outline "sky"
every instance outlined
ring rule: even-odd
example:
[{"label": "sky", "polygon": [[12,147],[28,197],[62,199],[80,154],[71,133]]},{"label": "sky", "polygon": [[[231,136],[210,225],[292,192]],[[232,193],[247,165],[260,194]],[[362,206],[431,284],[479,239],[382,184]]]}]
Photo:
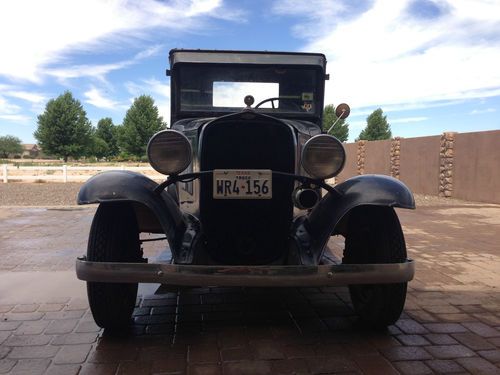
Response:
[{"label": "sky", "polygon": [[257,0],[174,0],[170,1],[82,0],[17,0],[0,2],[0,136],[10,134],[18,137],[25,143],[36,143],[33,134],[37,126],[37,116],[43,112],[47,101],[69,90],[81,102],[94,127],[101,118],[111,117],[116,125],[121,123],[134,98],[142,94],[151,95],[165,120],[170,123],[170,83],[164,72],[168,67],[168,51],[173,48],[323,52],[328,59],[325,104],[349,103],[351,108],[349,141],[354,140],[366,125],[366,118],[374,109],[383,108],[394,136],[413,137],[439,134],[445,131],[467,132],[500,129],[500,0]]}]

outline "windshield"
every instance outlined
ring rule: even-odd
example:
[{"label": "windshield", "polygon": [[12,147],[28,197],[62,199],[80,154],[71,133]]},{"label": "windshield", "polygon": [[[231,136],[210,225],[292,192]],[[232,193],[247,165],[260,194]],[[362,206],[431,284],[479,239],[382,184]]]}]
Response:
[{"label": "windshield", "polygon": [[179,102],[181,111],[220,112],[231,112],[238,111],[245,107],[244,100],[245,96],[252,95],[256,102],[251,106],[261,112],[282,113],[296,113],[316,115],[316,110],[319,105],[316,84],[317,74],[314,69],[291,67],[270,67],[237,65],[217,66],[201,65],[184,65],[179,68],[179,84],[180,98]]}]

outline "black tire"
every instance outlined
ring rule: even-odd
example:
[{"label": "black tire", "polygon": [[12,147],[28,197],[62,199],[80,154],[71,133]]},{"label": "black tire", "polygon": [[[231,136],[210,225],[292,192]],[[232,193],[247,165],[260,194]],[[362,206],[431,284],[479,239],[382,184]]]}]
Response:
[{"label": "black tire", "polygon": [[[139,262],[142,258],[142,254],[139,239],[139,232],[135,213],[131,205],[126,203],[112,203],[108,204],[101,204],[98,208],[93,220],[90,232],[87,253],[88,261],[107,262]],[[113,283],[87,282],[87,293],[92,314],[97,325],[107,329],[117,329],[129,326],[136,301],[138,287],[138,283]]]},{"label": "black tire", "polygon": [[[404,262],[407,258],[406,246],[400,223],[394,209],[388,207],[366,206],[356,207],[350,214],[346,236],[343,263],[352,264],[379,263],[397,263]],[[383,328],[395,323],[399,319],[404,307],[407,289],[407,283],[388,284],[350,285],[349,290],[354,309],[363,324],[373,328]]]}]

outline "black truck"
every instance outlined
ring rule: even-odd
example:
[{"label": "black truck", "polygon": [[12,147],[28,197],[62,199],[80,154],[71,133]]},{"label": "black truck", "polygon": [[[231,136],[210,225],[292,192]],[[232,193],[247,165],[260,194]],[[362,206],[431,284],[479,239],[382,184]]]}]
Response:
[{"label": "black truck", "polygon": [[[171,127],[156,134],[150,139],[147,150],[151,166],[167,177],[160,185],[141,174],[128,171],[110,171],[99,174],[88,180],[78,194],[78,204],[99,203],[91,228],[86,256],[78,259],[76,265],[78,279],[87,281],[89,302],[96,323],[103,328],[120,328],[129,324],[137,296],[138,283],[146,282],[180,286],[315,286],[348,285],[354,309],[363,322],[376,327],[391,325],[399,318],[405,302],[407,283],[414,275],[414,262],[407,258],[404,236],[394,207],[415,209],[414,199],[410,190],[399,180],[382,175],[359,175],[335,185],[327,182],[342,171],[346,157],[342,143],[321,129],[326,73],[326,57],[322,54],[308,53],[192,50],[175,49],[170,51]],[[152,263],[143,258],[140,233],[160,233],[168,242],[171,260]],[[327,245],[331,235],[345,236],[345,249],[341,260],[332,256]],[[338,118],[347,118],[350,108],[343,103],[335,108]]]}]

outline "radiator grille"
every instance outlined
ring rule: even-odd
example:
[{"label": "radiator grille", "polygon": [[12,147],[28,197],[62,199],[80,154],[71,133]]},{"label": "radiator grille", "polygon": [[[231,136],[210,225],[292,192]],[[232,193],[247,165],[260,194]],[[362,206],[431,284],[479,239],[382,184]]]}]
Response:
[{"label": "radiator grille", "polygon": [[[201,179],[200,216],[204,233],[206,237],[207,249],[213,258],[220,262],[228,264],[265,264],[277,259],[287,251],[289,231],[293,213],[291,195],[294,185],[290,178],[273,176],[273,197],[269,200],[213,200],[212,177],[207,175]],[[291,173],[295,173],[295,137],[292,129],[281,122],[265,116],[260,116],[250,120],[244,119],[242,115],[226,116],[209,124],[202,131],[200,158],[200,170],[227,169],[267,169]]]}]

